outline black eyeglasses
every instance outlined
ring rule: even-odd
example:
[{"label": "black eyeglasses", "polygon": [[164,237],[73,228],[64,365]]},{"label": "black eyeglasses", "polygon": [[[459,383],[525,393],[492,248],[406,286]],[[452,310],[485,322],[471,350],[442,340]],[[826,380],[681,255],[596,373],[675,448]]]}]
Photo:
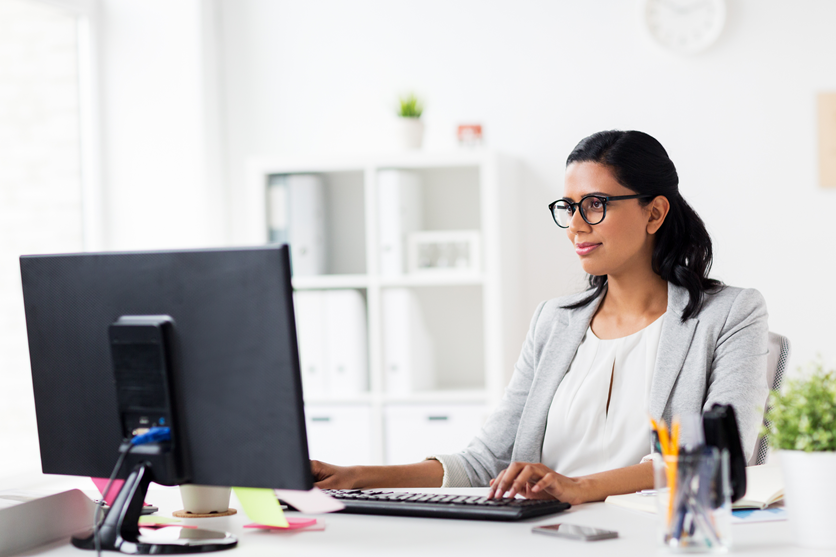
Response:
[{"label": "black eyeglasses", "polygon": [[645,198],[652,198],[652,195],[634,194],[636,195],[618,196],[586,195],[580,201],[576,203],[564,198],[553,202],[548,205],[554,220],[557,225],[562,228],[568,228],[576,209],[579,209],[582,217],[585,222],[590,225],[595,225],[601,223],[604,219],[606,215],[607,204],[611,201]]}]

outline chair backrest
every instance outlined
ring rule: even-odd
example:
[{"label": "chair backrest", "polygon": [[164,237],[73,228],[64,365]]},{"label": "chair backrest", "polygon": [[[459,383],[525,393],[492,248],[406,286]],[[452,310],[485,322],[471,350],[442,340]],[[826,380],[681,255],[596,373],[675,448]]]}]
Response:
[{"label": "chair backrest", "polygon": [[[766,378],[771,390],[775,391],[780,389],[790,352],[790,342],[786,337],[769,331]],[[759,437],[756,445],[756,449],[749,461],[747,465],[760,465],[765,463],[769,452],[768,443],[766,437]],[[769,422],[764,417],[764,424],[768,426]],[[764,414],[768,406],[764,410]]]}]

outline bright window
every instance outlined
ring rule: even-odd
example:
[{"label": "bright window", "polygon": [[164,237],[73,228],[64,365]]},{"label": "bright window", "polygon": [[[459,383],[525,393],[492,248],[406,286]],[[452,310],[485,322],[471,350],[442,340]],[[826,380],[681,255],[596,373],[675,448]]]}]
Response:
[{"label": "bright window", "polygon": [[21,254],[81,251],[84,247],[83,237],[81,131],[79,52],[79,21],[77,15],[34,0],[0,0],[0,448],[0,478],[40,471],[40,465],[18,259]]}]

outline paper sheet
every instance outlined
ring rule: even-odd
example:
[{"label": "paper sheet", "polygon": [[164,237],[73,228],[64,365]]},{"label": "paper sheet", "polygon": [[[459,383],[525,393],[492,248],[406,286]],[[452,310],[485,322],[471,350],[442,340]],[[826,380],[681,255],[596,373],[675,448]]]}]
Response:
[{"label": "paper sheet", "polygon": [[289,524],[280,506],[273,490],[261,488],[232,487],[235,494],[248,517],[256,523],[268,526],[274,526],[287,528]]},{"label": "paper sheet", "polygon": [[344,509],[344,505],[337,500],[326,494],[316,487],[309,491],[291,490],[275,490],[276,497],[298,509],[300,512],[312,514],[334,512]]}]

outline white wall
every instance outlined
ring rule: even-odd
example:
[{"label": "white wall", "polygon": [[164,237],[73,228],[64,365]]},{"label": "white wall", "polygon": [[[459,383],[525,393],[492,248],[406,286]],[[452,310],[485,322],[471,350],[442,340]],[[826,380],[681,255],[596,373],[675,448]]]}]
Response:
[{"label": "white wall", "polygon": [[530,313],[539,300],[581,288],[581,270],[567,240],[550,220],[545,204],[561,196],[563,160],[579,139],[602,128],[639,129],[654,135],[666,146],[680,173],[682,192],[705,219],[715,242],[714,275],[730,284],[758,288],[768,300],[771,328],[792,338],[795,364],[821,354],[836,356],[831,340],[836,334],[836,295],[830,281],[836,272],[836,234],[831,223],[836,212],[836,192],[817,187],[815,92],[835,88],[836,3],[829,0],[728,0],[728,24],[718,43],[706,53],[690,57],[671,54],[655,46],[640,28],[639,0],[549,1],[426,0],[421,3],[385,0],[326,1],[224,0],[220,3],[225,140],[233,209],[237,190],[241,189],[246,155],[322,151],[368,151],[384,148],[397,93],[415,89],[426,98],[427,149],[451,149],[456,124],[469,121],[483,122],[489,146],[517,155],[526,168],[520,195],[525,206],[523,311]]}]

